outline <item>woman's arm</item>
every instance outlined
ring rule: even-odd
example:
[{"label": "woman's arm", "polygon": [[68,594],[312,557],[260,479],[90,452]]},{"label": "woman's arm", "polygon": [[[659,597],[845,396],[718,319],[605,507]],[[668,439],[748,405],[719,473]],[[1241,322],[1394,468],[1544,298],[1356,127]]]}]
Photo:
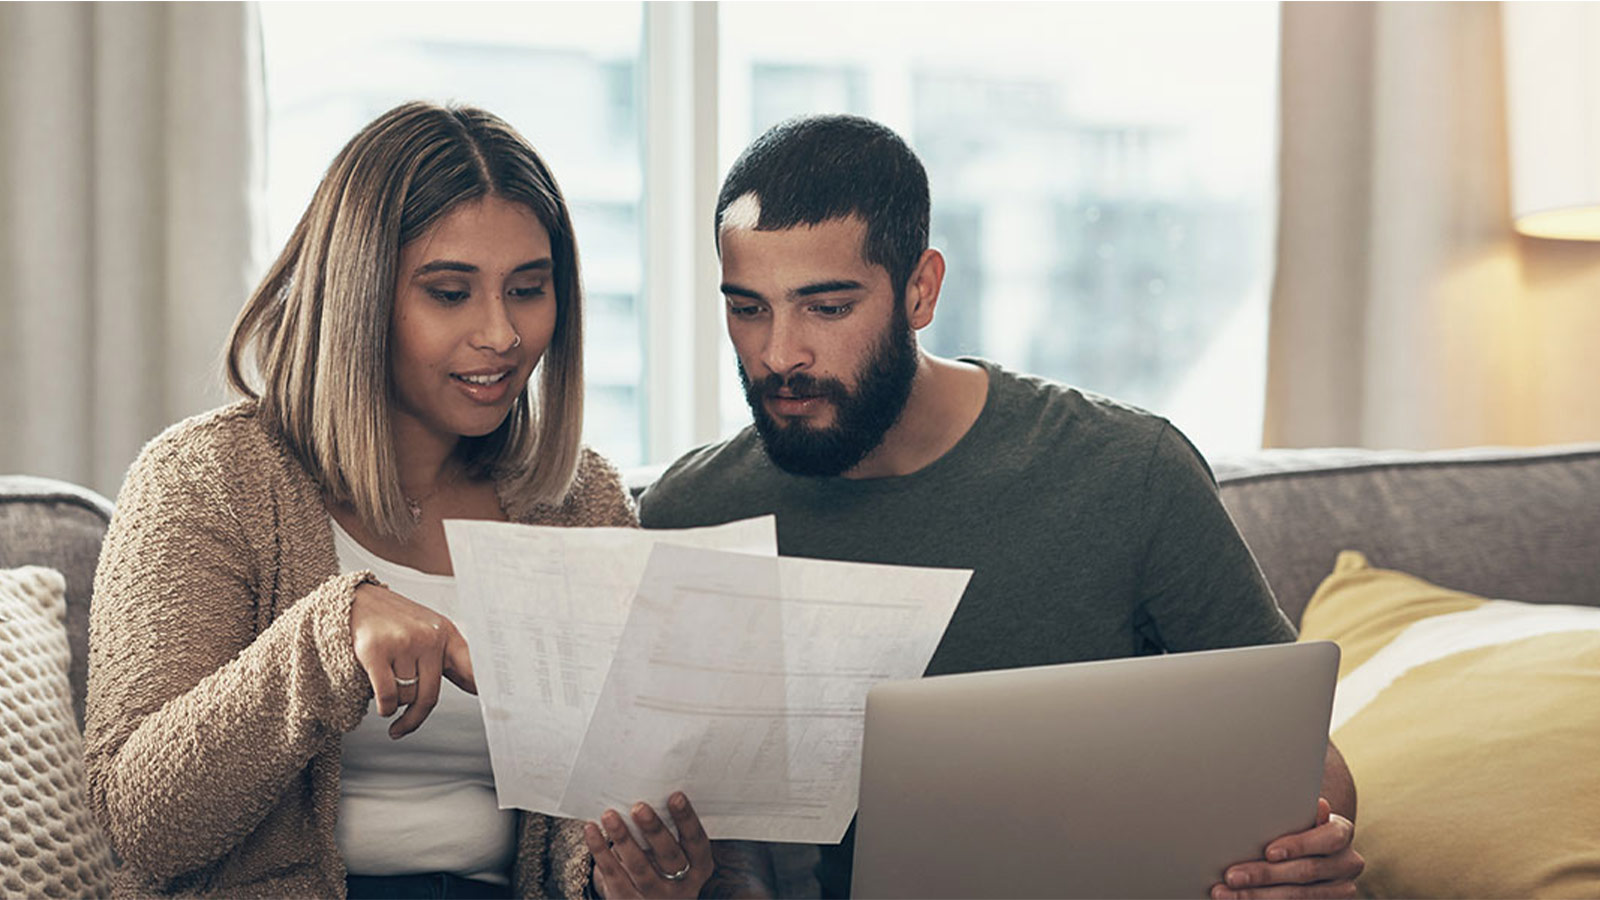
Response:
[{"label": "woman's arm", "polygon": [[332,737],[354,727],[366,709],[371,689],[355,658],[350,631],[350,604],[364,573],[331,577],[257,634],[269,612],[268,585],[258,584],[244,536],[220,471],[178,446],[157,443],[131,470],[102,550],[92,606],[86,752],[90,801],[124,860],[149,877],[166,880],[216,861],[258,826],[306,764]]}]

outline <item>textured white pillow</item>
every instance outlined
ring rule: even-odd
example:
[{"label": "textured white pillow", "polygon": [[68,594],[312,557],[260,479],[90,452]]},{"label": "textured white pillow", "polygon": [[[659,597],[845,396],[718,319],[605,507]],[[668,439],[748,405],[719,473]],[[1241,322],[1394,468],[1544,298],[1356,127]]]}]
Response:
[{"label": "textured white pillow", "polygon": [[0,898],[38,898],[101,897],[109,893],[112,862],[108,842],[87,807],[82,739],[75,722],[68,677],[69,649],[65,629],[64,579],[58,571],[40,567],[0,570]]}]

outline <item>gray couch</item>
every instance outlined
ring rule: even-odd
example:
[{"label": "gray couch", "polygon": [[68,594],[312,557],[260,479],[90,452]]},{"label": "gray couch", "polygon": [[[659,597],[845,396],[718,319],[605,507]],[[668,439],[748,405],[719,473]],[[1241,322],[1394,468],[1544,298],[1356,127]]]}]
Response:
[{"label": "gray couch", "polygon": [[1362,550],[1374,566],[1400,570],[1448,587],[1485,596],[1549,603],[1600,605],[1600,443],[1531,449],[1475,449],[1448,451],[1277,450],[1213,461],[1223,500],[1259,562],[1285,612],[1297,623],[1316,586],[1331,570],[1339,550]]},{"label": "gray couch", "polygon": [[112,514],[112,504],[95,492],[61,481],[13,475],[0,477],[0,569],[32,565],[46,566],[60,571],[66,579],[67,627],[71,655],[69,672],[75,711],[80,731],[83,725],[87,675],[88,627],[89,606],[99,548]]},{"label": "gray couch", "polygon": [[[1257,557],[1282,606],[1296,622],[1319,581],[1329,573],[1340,549],[1362,550],[1374,565],[1406,571],[1443,585],[1479,594],[1542,602],[1600,606],[1600,444],[1532,449],[1477,449],[1454,451],[1284,450],[1213,460],[1223,499]],[[95,558],[109,515],[109,504],[91,492],[62,483],[17,476],[0,476],[0,568],[41,563],[66,573],[73,658],[72,682],[81,723],[84,686],[87,614]],[[806,870],[807,854],[799,850],[782,855],[782,893],[801,896],[816,889]]]}]

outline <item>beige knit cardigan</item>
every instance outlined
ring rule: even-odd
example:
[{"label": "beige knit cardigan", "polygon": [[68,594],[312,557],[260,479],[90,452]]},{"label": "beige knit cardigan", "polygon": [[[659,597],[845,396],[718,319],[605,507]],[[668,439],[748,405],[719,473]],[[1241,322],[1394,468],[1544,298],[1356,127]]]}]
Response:
[{"label": "beige knit cardigan", "polygon": [[[333,830],[340,799],[341,736],[358,724],[373,694],[354,653],[349,618],[354,589],[369,573],[341,574],[320,489],[283,443],[261,425],[254,401],[241,401],[174,426],[148,444],[128,474],[102,549],[92,602],[86,736],[89,801],[124,862],[115,882],[118,896],[157,894],[241,897],[345,897],[345,873]],[[580,895],[588,877],[589,859],[578,822],[521,812],[512,887],[519,896]],[[513,521],[565,526],[635,525],[636,515],[614,467],[585,449],[571,493],[560,507],[521,503],[500,485],[500,503]]]}]

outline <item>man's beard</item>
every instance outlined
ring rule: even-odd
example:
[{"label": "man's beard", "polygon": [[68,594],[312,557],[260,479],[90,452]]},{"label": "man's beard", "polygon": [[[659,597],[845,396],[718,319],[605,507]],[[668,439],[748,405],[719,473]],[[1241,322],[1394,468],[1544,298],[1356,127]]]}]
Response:
[{"label": "man's beard", "polygon": [[[898,304],[889,327],[863,367],[853,393],[836,378],[818,378],[802,373],[785,377],[775,373],[753,383],[740,362],[739,373],[754,420],[769,458],[782,470],[800,476],[838,476],[854,467],[880,444],[888,430],[897,422],[909,397],[918,364],[917,347],[904,309]],[[798,396],[820,396],[833,405],[836,419],[830,428],[814,428],[798,420],[781,425],[768,412],[763,401],[785,387]]]}]

